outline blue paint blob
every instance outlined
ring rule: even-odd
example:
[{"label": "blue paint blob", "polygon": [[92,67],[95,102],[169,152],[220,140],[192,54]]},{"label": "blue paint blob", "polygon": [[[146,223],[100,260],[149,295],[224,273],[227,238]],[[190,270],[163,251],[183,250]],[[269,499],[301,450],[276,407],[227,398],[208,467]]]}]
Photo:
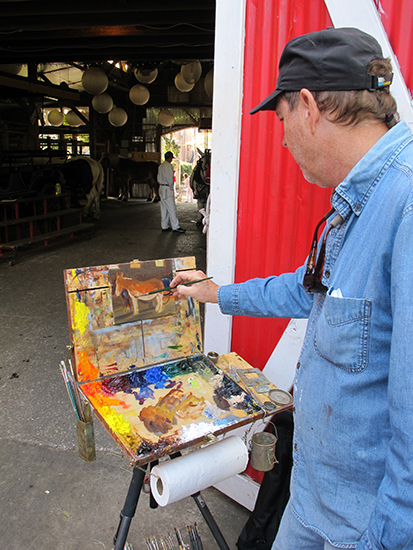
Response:
[{"label": "blue paint blob", "polygon": [[154,367],[145,372],[145,378],[149,384],[154,384],[156,389],[163,388],[165,387],[165,383],[169,380],[168,376],[164,373],[162,367]]},{"label": "blue paint blob", "polygon": [[150,383],[145,379],[144,373],[140,372],[133,372],[128,375],[129,377],[130,386],[133,388],[139,388],[145,386],[146,386]]}]

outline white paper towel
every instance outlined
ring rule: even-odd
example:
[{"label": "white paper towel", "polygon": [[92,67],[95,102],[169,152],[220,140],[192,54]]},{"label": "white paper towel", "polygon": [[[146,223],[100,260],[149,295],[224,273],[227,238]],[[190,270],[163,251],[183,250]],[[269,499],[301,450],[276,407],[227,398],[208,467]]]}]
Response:
[{"label": "white paper towel", "polygon": [[248,451],[240,436],[231,436],[198,451],[193,452],[175,459],[168,460],[152,469],[150,479],[151,491],[157,503],[161,506],[165,506],[170,503],[175,502],[204,489],[214,484],[244,471],[248,462]]}]

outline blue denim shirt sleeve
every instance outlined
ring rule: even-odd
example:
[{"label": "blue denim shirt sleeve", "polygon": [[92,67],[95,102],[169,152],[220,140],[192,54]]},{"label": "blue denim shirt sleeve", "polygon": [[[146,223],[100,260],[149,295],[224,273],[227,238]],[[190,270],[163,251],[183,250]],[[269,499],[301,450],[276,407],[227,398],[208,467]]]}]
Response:
[{"label": "blue denim shirt sleeve", "polygon": [[218,303],[222,313],[238,316],[296,318],[308,318],[313,302],[313,295],[306,293],[302,283],[304,271],[304,265],[294,273],[287,273],[278,277],[256,278],[243,283],[223,286],[218,289]]}]

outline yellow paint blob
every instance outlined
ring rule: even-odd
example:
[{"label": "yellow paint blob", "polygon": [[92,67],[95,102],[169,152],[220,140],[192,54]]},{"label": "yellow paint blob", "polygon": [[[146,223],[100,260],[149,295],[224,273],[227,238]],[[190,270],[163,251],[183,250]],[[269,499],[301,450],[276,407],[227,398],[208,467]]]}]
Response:
[{"label": "yellow paint blob", "polygon": [[123,435],[129,434],[132,430],[131,424],[125,419],[123,414],[119,414],[108,406],[104,406],[99,409],[99,412],[102,416],[107,424],[113,432]]},{"label": "yellow paint blob", "polygon": [[80,334],[84,333],[89,323],[88,314],[88,309],[86,305],[82,302],[76,302],[75,306],[74,325],[74,330],[79,330]]}]

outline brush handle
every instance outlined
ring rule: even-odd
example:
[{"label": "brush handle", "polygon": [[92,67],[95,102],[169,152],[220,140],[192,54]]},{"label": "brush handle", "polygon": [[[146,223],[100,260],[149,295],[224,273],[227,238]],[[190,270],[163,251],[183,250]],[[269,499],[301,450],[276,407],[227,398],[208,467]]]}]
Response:
[{"label": "brush handle", "polygon": [[[140,296],[145,296],[161,292],[165,292],[165,291],[169,292],[175,289],[177,287],[165,287],[165,288],[152,291],[149,292]],[[189,286],[198,283],[208,280],[212,279],[214,277],[206,277],[206,278],[190,281],[184,283],[180,283],[184,286]]]}]

